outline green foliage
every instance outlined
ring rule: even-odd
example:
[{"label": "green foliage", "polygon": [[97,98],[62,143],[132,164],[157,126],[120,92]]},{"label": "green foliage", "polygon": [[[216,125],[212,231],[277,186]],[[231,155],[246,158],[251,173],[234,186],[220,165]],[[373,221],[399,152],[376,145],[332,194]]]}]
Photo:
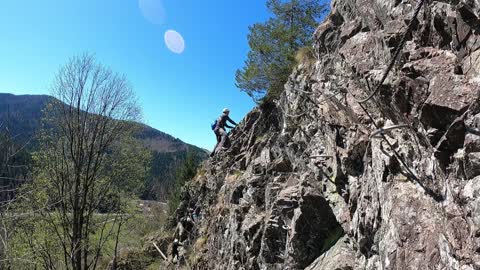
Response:
[{"label": "green foliage", "polygon": [[[157,264],[159,259],[154,257],[153,257],[142,250],[140,249],[133,249],[128,251],[129,252],[124,255],[126,256],[120,256],[119,261],[118,259],[117,267],[118,269],[127,270],[148,269],[150,265],[156,263],[155,260],[157,260]],[[162,269],[164,268],[159,268]]]},{"label": "green foliage", "polygon": [[176,172],[185,160],[187,152],[185,151],[180,151],[178,152],[153,152],[152,154],[151,169],[146,180],[143,191],[141,195],[141,199],[166,201],[168,199],[168,195],[175,186],[176,176]]},{"label": "green foliage", "polygon": [[15,140],[16,135],[11,133],[9,127],[6,127],[0,120],[0,178],[0,186],[9,186],[13,188],[20,182],[26,181],[29,175],[30,166],[32,162],[30,154],[28,152],[26,143],[21,143]]},{"label": "green foliage", "polygon": [[[31,152],[39,150],[41,141],[41,137],[35,136],[40,130],[45,121],[41,122],[42,117],[46,118],[50,116],[48,114],[52,109],[52,103],[56,100],[50,96],[40,96],[32,95],[18,96],[0,93],[0,153],[8,153],[3,146],[7,146],[2,141],[2,137],[7,135],[4,131],[7,127],[16,146],[14,150],[16,154],[10,162],[13,165],[19,165],[21,166],[10,167],[9,177],[13,177],[21,179],[31,178],[30,174],[33,163],[30,158]],[[136,131],[134,137],[140,140],[150,151],[153,159],[149,165],[150,169],[144,183],[137,186],[142,189],[140,192],[140,198],[147,200],[157,200],[166,201],[169,193],[174,186],[176,176],[175,172],[185,159],[187,150],[196,152],[196,155],[203,159],[208,157],[204,150],[194,146],[186,144],[178,139],[143,124],[130,122]],[[0,179],[0,186],[6,186],[10,184],[4,179]],[[16,151],[22,149],[19,153]]]},{"label": "green foliage", "polygon": [[[49,176],[48,167],[52,166],[50,161],[52,156],[43,150],[34,153],[33,158],[36,165],[34,172],[35,181],[24,184],[18,194],[19,200],[9,208],[9,213],[19,218],[6,220],[5,224],[12,232],[5,264],[14,269],[49,269],[53,267],[63,268],[66,264],[62,242],[66,241],[59,236],[70,232],[63,226],[65,219],[71,217],[72,208],[67,204],[61,208],[55,195],[55,184]],[[101,175],[98,179],[99,183],[112,183],[108,185],[101,185],[109,188],[103,190],[106,194],[92,217],[92,222],[85,236],[90,243],[102,243],[100,263],[108,264],[112,257],[115,241],[114,234],[119,227],[120,222],[124,224],[120,233],[122,243],[126,246],[141,246],[139,239],[149,232],[161,225],[160,221],[164,221],[163,210],[155,210],[150,217],[138,211],[137,203],[131,200],[139,189],[148,169],[147,163],[149,152],[137,141],[131,137],[124,137],[109,149]],[[45,140],[48,135],[44,135]]]},{"label": "green foliage", "polygon": [[40,120],[42,116],[42,110],[44,107],[52,98],[44,95],[29,95],[17,96],[10,94],[6,94],[0,93],[0,123],[3,123],[9,130],[11,134],[15,136],[15,140],[17,143],[24,144],[29,142],[28,147],[33,147],[36,143],[33,138],[36,130],[40,124]]},{"label": "green foliage", "polygon": [[239,177],[243,174],[242,171],[236,170],[234,170],[233,173],[234,176],[238,178]]},{"label": "green foliage", "polygon": [[[95,61],[93,56],[86,54],[79,57],[75,57],[59,70],[52,87],[52,92],[56,98],[46,108],[39,140],[40,144],[38,151],[35,155],[35,179],[31,184],[31,190],[19,195],[27,203],[13,213],[32,213],[45,223],[45,237],[43,241],[30,243],[29,238],[42,239],[41,235],[37,235],[37,230],[25,230],[23,234],[32,236],[25,239],[32,253],[31,258],[41,261],[44,268],[56,268],[59,263],[67,268],[78,269],[95,268],[107,241],[115,236],[114,225],[127,214],[125,199],[142,190],[135,187],[146,175],[145,161],[146,155],[142,155],[142,149],[133,139],[134,129],[131,122],[139,118],[139,111],[134,94],[125,77],[115,73]],[[28,222],[19,224],[23,228],[31,228]],[[109,214],[101,214],[102,208],[106,209]],[[36,253],[39,249],[46,253]]]},{"label": "green foliage", "polygon": [[186,183],[192,179],[196,174],[199,163],[193,152],[188,152],[185,160],[182,166],[177,170],[175,186],[169,198],[168,206],[168,210],[171,216],[173,214],[179,205],[182,198],[181,197],[182,189]]},{"label": "green foliage", "polygon": [[291,71],[295,63],[295,54],[299,48],[311,45],[311,37],[319,21],[320,17],[326,9],[325,5],[313,0],[290,0],[286,1],[276,0],[267,0],[267,8],[273,13],[273,17],[264,23],[257,23],[249,27],[248,41],[250,48],[244,67],[236,71],[236,83],[237,87],[244,91],[257,102],[267,99],[274,99],[280,95]]},{"label": "green foliage", "polygon": [[[30,216],[15,220],[15,224],[14,228],[15,232],[9,240],[9,248],[7,256],[8,264],[9,269],[51,269],[54,267],[60,268],[63,261],[63,254],[60,247],[61,245],[56,237],[52,237],[56,233],[50,222],[45,219],[40,215],[33,214]],[[59,218],[56,216],[55,222],[59,223]]]},{"label": "green foliage", "polygon": [[112,187],[106,191],[105,199],[101,201],[98,210],[103,213],[120,211],[125,200],[137,198],[143,192],[145,183],[149,173],[152,156],[150,151],[144,147],[140,141],[132,137],[123,137],[112,146],[106,159],[105,169],[108,173],[109,178],[112,179]]},{"label": "green foliage", "polygon": [[[60,242],[56,235],[55,228],[61,220],[61,215],[52,207],[49,213],[42,213],[41,207],[49,202],[45,190],[31,195],[28,200],[20,201],[11,209],[12,213],[22,213],[19,218],[3,220],[7,229],[13,233],[9,243],[8,253],[1,265],[0,269],[36,269],[51,269],[51,266],[55,266],[59,269],[63,269],[64,257]],[[93,218],[96,225],[92,227],[89,236],[90,242],[104,241],[99,262],[98,269],[107,269],[108,264],[112,261],[114,252],[115,242],[113,235],[121,224],[119,250],[141,249],[145,245],[144,240],[147,236],[163,227],[166,216],[165,206],[161,203],[151,202],[150,209],[146,215],[143,208],[138,208],[139,204],[146,202],[132,200],[123,204],[122,215],[111,213],[103,214],[97,213]],[[23,193],[33,190],[35,185],[28,184],[23,187]],[[33,212],[30,204],[37,205]],[[104,237],[110,232],[110,237]],[[52,226],[52,222],[56,223],[56,226]]]},{"label": "green foliage", "polygon": [[150,170],[150,164],[152,159],[152,155],[150,151],[146,149],[140,141],[132,137],[125,137],[113,146],[113,154],[109,156],[109,166],[108,166],[112,173],[113,181],[114,185],[132,197],[138,197],[144,188],[144,180]]}]

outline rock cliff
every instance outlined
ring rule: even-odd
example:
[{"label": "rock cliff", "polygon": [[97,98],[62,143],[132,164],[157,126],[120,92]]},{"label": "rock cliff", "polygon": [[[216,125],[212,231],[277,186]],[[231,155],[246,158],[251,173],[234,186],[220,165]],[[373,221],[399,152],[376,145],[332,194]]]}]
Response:
[{"label": "rock cliff", "polygon": [[177,211],[177,222],[186,216],[188,207],[200,207],[200,216],[184,241],[188,246],[187,262],[192,269],[307,269],[311,270],[358,269],[480,269],[480,1],[346,0],[338,0],[331,3],[331,12],[314,34],[316,60],[299,64],[286,84],[284,93],[278,100],[266,103],[250,112],[231,135],[232,146],[205,163],[194,180],[185,187],[182,204]]}]

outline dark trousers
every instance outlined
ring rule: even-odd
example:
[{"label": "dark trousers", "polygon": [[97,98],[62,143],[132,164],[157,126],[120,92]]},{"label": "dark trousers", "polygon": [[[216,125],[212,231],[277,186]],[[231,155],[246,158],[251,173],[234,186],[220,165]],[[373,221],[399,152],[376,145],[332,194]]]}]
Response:
[{"label": "dark trousers", "polygon": [[217,152],[217,151],[222,149],[223,146],[228,147],[229,145],[229,141],[227,132],[223,128],[219,128],[214,130],[217,139],[217,143],[213,151],[212,155]]}]

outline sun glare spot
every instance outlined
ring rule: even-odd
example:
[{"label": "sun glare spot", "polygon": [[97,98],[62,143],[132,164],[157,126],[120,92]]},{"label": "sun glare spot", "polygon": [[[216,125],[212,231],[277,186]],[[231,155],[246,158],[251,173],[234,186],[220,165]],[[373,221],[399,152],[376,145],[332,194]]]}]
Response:
[{"label": "sun glare spot", "polygon": [[167,32],[166,30],[164,37],[165,43],[168,49],[175,53],[180,54],[184,51],[185,47],[185,43],[183,37],[177,32],[173,30],[168,30]]}]

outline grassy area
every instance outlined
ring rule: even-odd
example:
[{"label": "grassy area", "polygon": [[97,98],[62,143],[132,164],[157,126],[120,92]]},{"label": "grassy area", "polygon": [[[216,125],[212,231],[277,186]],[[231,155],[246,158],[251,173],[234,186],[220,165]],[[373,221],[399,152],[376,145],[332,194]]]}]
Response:
[{"label": "grassy area", "polygon": [[[160,231],[166,220],[166,205],[162,204],[142,201],[137,201],[137,210],[133,215],[126,217],[126,219],[121,226],[119,238],[118,249],[119,254],[123,253],[128,250],[135,249],[141,249],[144,244],[144,238],[151,234]],[[102,252],[102,263],[100,268],[104,269],[113,258],[115,247],[115,238],[111,237],[105,244],[104,250]],[[120,224],[116,224],[112,231],[117,231]],[[108,225],[108,229],[112,229],[113,223]],[[98,230],[95,237],[99,237],[100,233]],[[144,205],[148,203],[153,205],[148,206]]]},{"label": "grassy area", "polygon": [[[141,250],[144,244],[144,239],[149,235],[162,229],[166,219],[166,204],[156,202],[136,201],[131,201],[130,203],[132,210],[120,217],[113,214],[96,214],[93,218],[93,224],[97,225],[91,235],[90,239],[90,243],[96,243],[101,239],[104,244],[101,250],[99,260],[97,266],[98,269],[106,269],[108,265],[114,257],[115,251],[116,234],[120,225],[119,241],[118,244],[118,254],[126,253],[131,250]],[[63,252],[56,233],[52,227],[45,219],[39,216],[21,220],[12,225],[15,232],[12,236],[9,254],[10,263],[2,265],[11,267],[13,269],[27,269],[44,268],[41,257],[45,255],[41,253],[48,250],[48,253],[56,263],[59,269],[63,269],[62,265],[64,260]],[[55,224],[60,224],[60,219],[58,214],[52,213],[48,214],[55,219]]]}]

